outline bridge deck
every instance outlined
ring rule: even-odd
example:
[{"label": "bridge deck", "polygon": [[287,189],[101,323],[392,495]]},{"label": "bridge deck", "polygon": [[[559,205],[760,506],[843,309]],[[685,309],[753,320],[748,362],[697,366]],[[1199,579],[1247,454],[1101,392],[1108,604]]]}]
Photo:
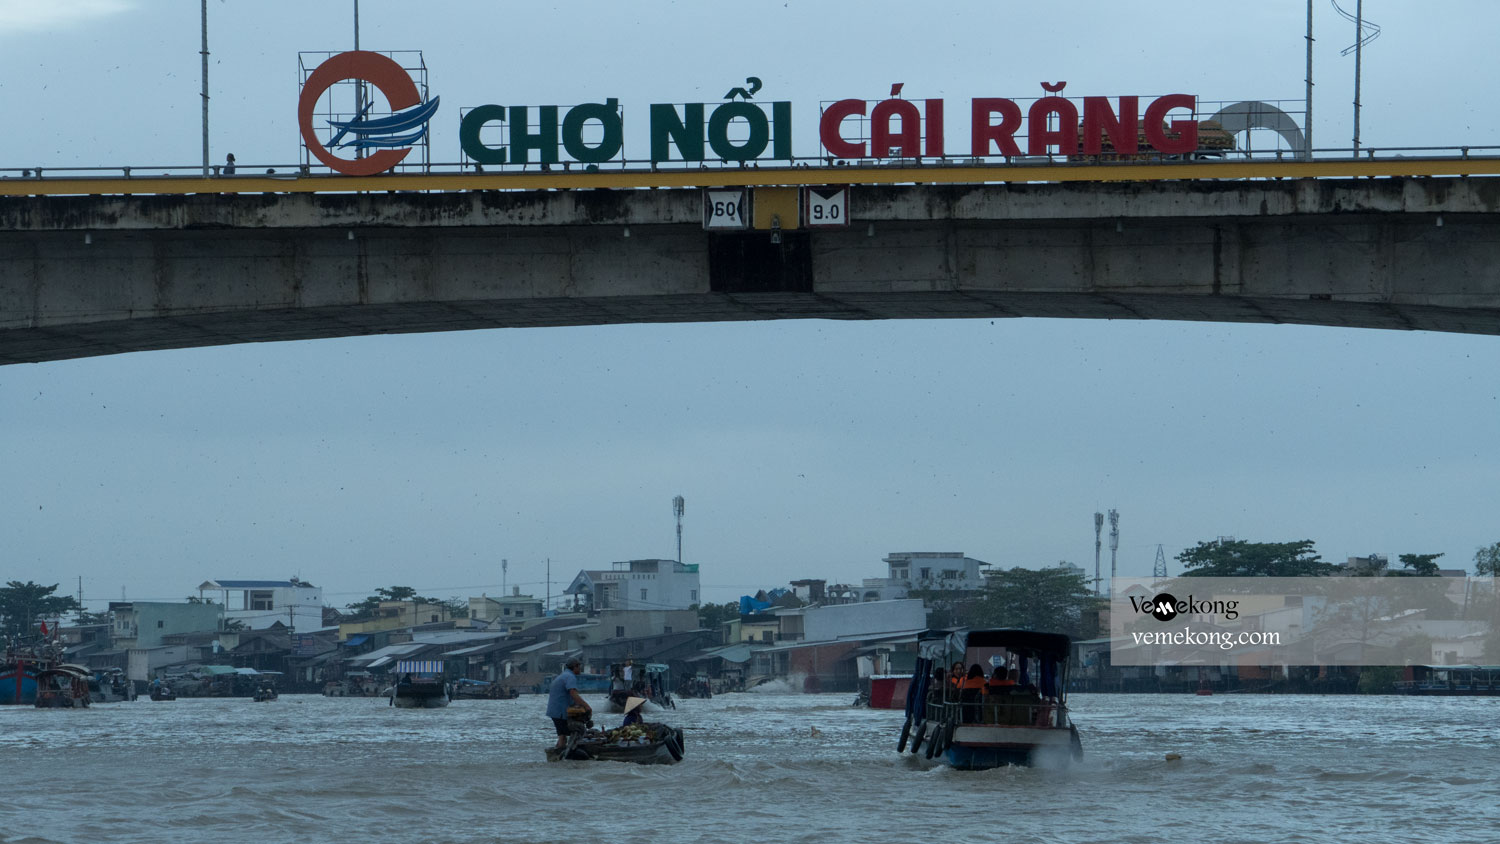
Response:
[{"label": "bridge deck", "polygon": [[560,170],[497,173],[469,172],[390,173],[367,177],[288,172],[271,175],[198,176],[148,175],[93,177],[0,178],[0,196],[97,195],[231,193],[299,193],[385,191],[431,191],[666,188],[764,186],[1082,182],[1465,176],[1500,175],[1500,156],[1460,156],[1293,161],[1235,160],[1085,163],[1046,160],[1011,164],[947,164],[815,167],[674,169]]}]

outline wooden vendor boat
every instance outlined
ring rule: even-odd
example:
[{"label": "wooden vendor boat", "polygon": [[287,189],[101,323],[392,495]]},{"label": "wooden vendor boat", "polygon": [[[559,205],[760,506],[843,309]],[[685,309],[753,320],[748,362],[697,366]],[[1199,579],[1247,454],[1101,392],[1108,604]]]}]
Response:
[{"label": "wooden vendor boat", "polygon": [[569,722],[574,729],[565,748],[548,748],[545,755],[550,763],[565,759],[583,761],[615,761],[642,764],[673,764],[683,759],[683,734],[681,729],[658,723],[643,723],[610,730],[590,730],[578,722]]}]

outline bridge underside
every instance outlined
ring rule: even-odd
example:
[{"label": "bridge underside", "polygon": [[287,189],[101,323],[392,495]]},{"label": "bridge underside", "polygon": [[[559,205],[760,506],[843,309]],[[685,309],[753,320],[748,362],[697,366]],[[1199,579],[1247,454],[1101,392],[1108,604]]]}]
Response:
[{"label": "bridge underside", "polygon": [[708,234],[700,226],[701,194],[696,190],[511,193],[25,198],[0,202],[0,363],[34,362],[134,351],[252,342],[485,328],[778,319],[1087,318],[1283,323],[1500,334],[1500,193],[1490,180],[1392,180],[1112,185],[915,186],[853,189],[850,228],[809,232]]}]

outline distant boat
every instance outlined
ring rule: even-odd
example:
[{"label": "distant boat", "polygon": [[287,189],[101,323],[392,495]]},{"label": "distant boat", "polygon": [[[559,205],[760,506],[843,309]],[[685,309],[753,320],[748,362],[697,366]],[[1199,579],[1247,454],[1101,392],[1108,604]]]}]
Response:
[{"label": "distant boat", "polygon": [[[638,665],[614,664],[610,665],[609,711],[615,713],[623,712],[627,699],[632,696],[642,697],[660,709],[675,709],[676,705],[671,693],[671,673],[669,665],[656,663]],[[627,679],[624,675],[628,669],[632,675]]]},{"label": "distant boat", "polygon": [[125,702],[137,700],[138,695],[134,683],[118,668],[96,670],[88,681],[90,696],[92,703]]},{"label": "distant boat", "polygon": [[400,708],[418,708],[429,709],[446,707],[450,701],[449,690],[443,679],[444,660],[404,660],[397,663],[396,670],[398,678],[391,691],[390,705]]},{"label": "distant boat", "polygon": [[86,667],[72,664],[61,664],[38,671],[36,676],[37,690],[34,705],[38,708],[83,708],[90,705],[90,697],[88,682],[90,674]]}]

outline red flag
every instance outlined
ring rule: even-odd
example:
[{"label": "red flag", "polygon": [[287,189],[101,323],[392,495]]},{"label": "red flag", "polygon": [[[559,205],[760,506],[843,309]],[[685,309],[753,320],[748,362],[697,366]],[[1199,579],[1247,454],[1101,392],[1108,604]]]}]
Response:
[{"label": "red flag", "polygon": [[45,621],[41,621],[40,630],[42,636],[44,637],[48,635],[48,629]]}]

